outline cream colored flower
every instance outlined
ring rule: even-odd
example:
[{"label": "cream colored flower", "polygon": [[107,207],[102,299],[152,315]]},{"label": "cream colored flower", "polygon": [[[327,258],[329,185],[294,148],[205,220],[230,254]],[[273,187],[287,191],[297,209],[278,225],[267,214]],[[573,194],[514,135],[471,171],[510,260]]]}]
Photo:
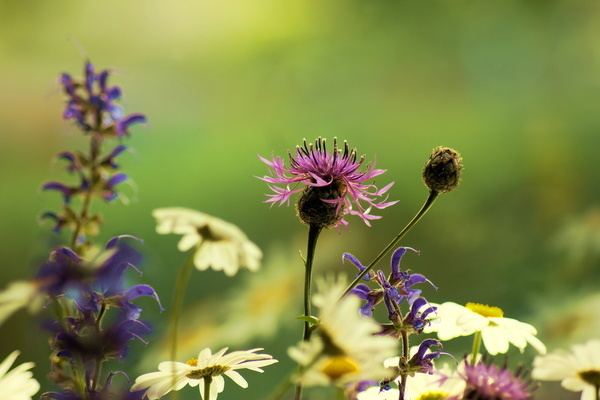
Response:
[{"label": "cream colored flower", "polygon": [[528,343],[542,354],[546,354],[546,346],[536,337],[537,331],[533,326],[511,318],[504,318],[501,308],[472,303],[468,303],[466,307],[452,302],[447,302],[440,304],[430,303],[437,308],[437,317],[424,329],[424,333],[436,332],[440,340],[448,340],[460,336],[468,336],[480,331],[482,336],[484,346],[491,355],[508,352],[510,343],[523,352]]},{"label": "cream colored flower", "polygon": [[363,391],[359,392],[356,397],[357,400],[398,400],[399,396],[399,389],[391,388],[387,390],[383,390],[378,386],[372,386]]},{"label": "cream colored flower", "polygon": [[258,372],[264,371],[260,368],[279,362],[267,354],[257,354],[256,352],[264,349],[258,348],[245,351],[235,351],[225,355],[227,348],[222,349],[213,355],[208,347],[199,352],[198,359],[192,359],[186,362],[168,361],[160,363],[158,367],[159,371],[145,374],[137,378],[130,391],[134,391],[146,389],[144,396],[150,400],[159,399],[173,390],[179,390],[188,385],[193,387],[199,386],[200,395],[204,399],[204,392],[205,378],[210,377],[212,381],[210,388],[210,400],[215,400],[224,389],[225,382],[223,375],[227,376],[243,388],[247,388],[249,383],[236,371],[240,369],[247,369]]},{"label": "cream colored flower", "polygon": [[[454,370],[446,363],[439,369],[435,369],[433,374],[425,373],[418,373],[407,377],[405,394],[404,398],[408,400],[425,400],[434,399],[441,400],[455,397],[461,395],[464,391],[465,385],[464,380],[460,378],[455,370]],[[399,390],[394,388],[386,390],[381,390],[379,386],[374,386],[357,394],[357,400],[397,400],[399,397]],[[398,357],[388,360],[383,364],[392,366],[398,364]],[[459,364],[460,369],[463,363]],[[398,384],[399,378],[396,382]]]},{"label": "cream colored flower", "polygon": [[7,288],[0,293],[0,326],[15,312],[22,308],[28,307],[32,312],[41,306],[41,296],[35,283],[28,281],[16,281],[9,284]]},{"label": "cream colored flower", "polygon": [[178,207],[155,209],[152,214],[157,220],[157,234],[179,234],[183,236],[178,244],[178,249],[184,252],[196,247],[194,257],[194,264],[198,270],[203,271],[208,269],[221,270],[228,276],[232,276],[236,274],[240,267],[245,267],[252,271],[259,270],[262,252],[237,226],[215,217],[190,209]]},{"label": "cream colored flower", "polygon": [[561,384],[565,389],[576,392],[582,392],[580,400],[595,400],[600,384],[600,340],[593,339],[583,344],[576,344],[571,347],[571,351],[558,350],[543,356],[537,356],[534,360],[532,374],[532,378],[539,380],[561,381]]},{"label": "cream colored flower", "polygon": [[14,351],[0,363],[0,397],[4,400],[31,400],[33,395],[40,389],[40,385],[37,380],[33,378],[33,374],[29,369],[36,365],[32,362],[27,362],[19,365],[9,372],[8,371],[20,353],[19,351]]},{"label": "cream colored flower", "polygon": [[317,281],[318,292],[313,298],[313,303],[320,309],[319,326],[308,342],[301,342],[298,346],[290,348],[288,354],[305,369],[300,378],[304,385],[338,385],[365,380],[378,380],[389,377],[393,372],[383,366],[383,360],[393,356],[397,349],[397,341],[391,337],[374,335],[380,331],[380,326],[371,319],[360,315],[359,311],[361,300],[352,294],[339,300],[347,286],[345,280],[341,279],[333,282]]}]

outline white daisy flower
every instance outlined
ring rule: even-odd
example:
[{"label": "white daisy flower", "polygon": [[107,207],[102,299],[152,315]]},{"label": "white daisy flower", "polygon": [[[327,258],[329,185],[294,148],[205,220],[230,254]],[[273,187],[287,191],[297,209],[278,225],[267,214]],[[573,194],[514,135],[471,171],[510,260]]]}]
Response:
[{"label": "white daisy flower", "polygon": [[29,369],[36,365],[32,362],[27,362],[19,365],[9,372],[8,371],[20,353],[19,351],[14,351],[4,359],[0,365],[0,391],[2,400],[31,400],[33,395],[40,389],[40,385],[37,380],[33,378],[33,374]]},{"label": "white daisy flower", "polygon": [[178,249],[183,252],[195,247],[194,264],[198,270],[203,271],[210,267],[214,270],[222,270],[228,277],[236,274],[240,267],[245,267],[252,271],[259,270],[262,252],[237,226],[215,217],[190,209],[178,207],[155,209],[152,214],[157,220],[156,232],[160,234],[179,234],[183,236],[178,244]]},{"label": "white daisy flower", "polygon": [[298,346],[290,348],[288,352],[290,357],[306,368],[299,379],[306,386],[320,385],[325,386],[333,384],[338,385],[364,380],[378,380],[392,376],[392,371],[384,367],[383,360],[394,355],[397,349],[397,341],[391,337],[375,335],[381,330],[380,326],[370,318],[362,316],[359,312],[361,300],[352,294],[339,300],[347,286],[345,280],[341,279],[336,282],[317,281],[318,292],[313,298],[313,303],[320,309],[319,326],[308,342],[301,342]]},{"label": "white daisy flower", "polygon": [[9,284],[7,288],[0,293],[0,326],[14,313],[20,309],[28,307],[32,313],[42,306],[41,302],[42,298],[36,284],[31,281],[16,281]]},{"label": "white daisy flower", "polygon": [[359,392],[356,397],[357,400],[398,400],[399,396],[399,390],[397,389],[391,388],[387,390],[383,390],[378,386],[372,386],[363,391]]},{"label": "white daisy flower", "polygon": [[440,340],[448,340],[460,336],[468,336],[480,331],[483,343],[488,352],[492,355],[507,353],[510,343],[523,352],[528,343],[542,354],[546,354],[546,346],[536,337],[537,331],[532,325],[510,318],[504,318],[501,308],[474,303],[467,303],[466,307],[452,302],[446,302],[441,304],[430,303],[436,307],[437,318],[433,319],[431,324],[424,329],[425,333],[436,332]]},{"label": "white daisy flower", "polygon": [[205,400],[215,400],[224,389],[225,382],[223,376],[227,376],[243,388],[247,388],[249,383],[235,370],[246,369],[263,373],[261,368],[278,362],[271,355],[255,353],[263,348],[256,348],[245,351],[235,351],[225,355],[227,348],[222,349],[213,355],[208,347],[199,352],[198,358],[189,359],[186,363],[174,361],[167,361],[160,363],[158,367],[159,371],[145,374],[138,377],[130,391],[146,389],[144,396],[150,400],[159,399],[173,390],[179,390],[188,385],[193,387],[198,386],[202,398],[204,399],[205,378],[212,380],[210,387],[210,398]]},{"label": "white daisy flower", "polygon": [[600,340],[593,339],[583,344],[576,344],[572,346],[570,352],[559,350],[543,356],[537,356],[534,360],[532,374],[532,378],[539,380],[561,381],[561,384],[565,389],[576,392],[582,391],[580,400],[594,400],[598,398],[598,391],[600,387]]},{"label": "white daisy flower", "polygon": [[[446,363],[439,369],[435,369],[432,374],[426,373],[418,373],[407,378],[404,398],[408,400],[424,400],[435,399],[439,400],[453,398],[460,395],[464,392],[465,386],[464,380],[460,378],[455,370],[454,370]],[[387,390],[383,390],[378,386],[373,386],[357,394],[357,400],[397,400],[399,397],[399,390],[395,388],[391,388]],[[386,360],[385,365],[397,365],[398,357],[392,359]],[[399,378],[396,382],[398,384]]]}]

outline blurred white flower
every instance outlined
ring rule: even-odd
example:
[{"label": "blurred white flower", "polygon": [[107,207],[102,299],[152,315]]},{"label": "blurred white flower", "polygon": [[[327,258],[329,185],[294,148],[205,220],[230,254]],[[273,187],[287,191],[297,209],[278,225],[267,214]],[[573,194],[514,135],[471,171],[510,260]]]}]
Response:
[{"label": "blurred white flower", "polygon": [[582,391],[580,400],[593,400],[597,399],[598,390],[600,386],[600,340],[593,339],[583,344],[576,344],[572,346],[570,352],[562,350],[555,351],[543,356],[537,356],[534,360],[531,377],[538,380],[561,381],[561,385],[568,390],[577,392]]},{"label": "blurred white flower", "polygon": [[279,362],[267,354],[256,353],[263,348],[256,348],[245,351],[235,351],[225,355],[227,348],[222,349],[213,355],[208,347],[199,352],[198,358],[189,359],[186,363],[174,361],[161,362],[158,367],[159,371],[145,374],[138,377],[130,391],[136,391],[146,389],[145,396],[150,400],[157,400],[173,390],[179,390],[188,385],[192,387],[199,386],[200,395],[204,399],[204,392],[205,378],[211,378],[212,382],[210,386],[210,399],[205,400],[215,400],[224,389],[225,381],[222,375],[226,375],[236,383],[243,388],[247,388],[249,383],[235,370],[246,369],[258,372],[264,371],[260,368]]},{"label": "blurred white flower", "polygon": [[190,209],[178,207],[154,209],[153,214],[157,221],[156,231],[160,234],[179,234],[183,236],[178,244],[178,249],[183,252],[195,247],[194,264],[198,270],[203,271],[208,269],[221,270],[228,276],[232,276],[236,274],[240,267],[245,267],[252,271],[259,270],[262,252],[237,226],[215,217]]},{"label": "blurred white flower", "polygon": [[546,354],[546,346],[536,337],[537,331],[532,325],[510,318],[503,317],[503,312],[500,308],[474,303],[467,303],[467,307],[451,302],[446,302],[441,304],[430,303],[436,307],[437,318],[433,319],[431,324],[424,329],[425,333],[436,332],[440,340],[448,340],[460,336],[469,336],[480,330],[484,346],[491,355],[508,352],[510,343],[523,352],[528,343],[542,354]]},{"label": "blurred white flower", "polygon": [[391,388],[387,390],[382,389],[378,386],[372,386],[363,391],[359,392],[356,397],[357,400],[397,400],[399,397],[399,390],[397,389]]},{"label": "blurred white flower", "polygon": [[27,307],[32,311],[36,311],[41,305],[39,293],[37,286],[33,281],[16,281],[9,284],[7,288],[0,293],[0,326],[15,312],[22,308]]},{"label": "blurred white flower", "polygon": [[380,326],[370,318],[360,315],[359,311],[361,300],[356,296],[350,295],[339,300],[347,286],[344,278],[336,281],[317,281],[318,292],[313,298],[313,302],[320,310],[318,329],[313,334],[310,340],[288,350],[290,357],[307,369],[301,374],[300,380],[305,386],[324,385],[338,385],[365,380],[380,380],[391,376],[393,371],[384,367],[383,360],[395,355],[397,348],[397,341],[391,337],[375,335],[381,330]]},{"label": "blurred white flower", "polygon": [[28,362],[21,364],[9,372],[8,371],[20,353],[19,351],[14,351],[4,359],[0,365],[0,397],[4,400],[31,400],[33,395],[40,389],[40,385],[37,380],[33,378],[33,374],[29,369],[36,365],[32,362]]},{"label": "blurred white flower", "polygon": [[[412,376],[407,376],[406,388],[404,398],[417,400],[424,399],[442,399],[453,398],[460,395],[464,392],[465,386],[464,380],[458,376],[457,370],[464,367],[464,362],[461,362],[456,370],[452,369],[446,362],[441,368],[434,370],[432,374],[426,373],[417,373]],[[357,394],[357,400],[397,400],[399,397],[399,390],[394,388],[383,390],[378,386],[373,386]],[[396,357],[385,361],[385,365],[393,366],[398,364],[398,357]],[[399,378],[396,382],[398,384]]]}]

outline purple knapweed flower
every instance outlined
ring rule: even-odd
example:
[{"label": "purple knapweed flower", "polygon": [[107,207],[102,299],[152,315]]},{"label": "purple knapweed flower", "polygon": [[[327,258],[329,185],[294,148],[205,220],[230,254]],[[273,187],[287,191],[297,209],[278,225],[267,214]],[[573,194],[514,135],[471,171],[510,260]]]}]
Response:
[{"label": "purple knapweed flower", "polygon": [[535,388],[531,380],[522,378],[523,369],[519,369],[516,373],[513,373],[505,367],[501,368],[495,365],[481,361],[473,365],[466,362],[463,370],[458,372],[459,377],[463,379],[466,385],[464,393],[460,399],[467,400],[526,400],[532,398],[532,392]]},{"label": "purple knapweed flower", "polygon": [[346,215],[356,215],[362,218],[366,225],[370,226],[370,220],[382,218],[370,214],[371,208],[383,209],[396,203],[397,201],[385,202],[377,202],[377,198],[385,194],[392,186],[393,182],[380,189],[374,185],[365,182],[384,173],[384,169],[375,169],[374,164],[367,164],[365,171],[360,171],[365,159],[363,155],[358,161],[356,149],[351,150],[345,141],[343,149],[339,148],[335,137],[332,151],[327,151],[325,139],[318,138],[313,145],[304,141],[304,145],[296,148],[295,156],[289,153],[290,167],[285,167],[282,157],[275,157],[270,161],[260,156],[261,160],[271,168],[271,176],[265,176],[260,179],[270,184],[269,186],[274,192],[266,202],[284,204],[289,202],[292,194],[301,193],[297,205],[298,215],[303,222],[324,228],[342,225],[347,226]]}]

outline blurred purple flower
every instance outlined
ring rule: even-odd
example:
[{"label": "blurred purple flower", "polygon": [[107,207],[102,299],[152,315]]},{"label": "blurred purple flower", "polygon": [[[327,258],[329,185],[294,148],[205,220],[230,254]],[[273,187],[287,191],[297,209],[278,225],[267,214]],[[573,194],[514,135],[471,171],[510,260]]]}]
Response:
[{"label": "blurred purple flower", "polygon": [[495,365],[481,361],[473,365],[465,363],[463,371],[459,371],[458,375],[465,381],[466,385],[462,399],[491,400],[526,400],[532,398],[532,393],[535,388],[531,380],[521,378],[522,370],[520,369],[514,374],[505,367],[501,368]]},{"label": "blurred purple flower", "polygon": [[108,133],[120,137],[128,134],[130,125],[148,122],[143,114],[136,113],[125,116],[122,107],[114,103],[122,97],[122,90],[117,86],[108,86],[108,80],[110,73],[107,69],[97,74],[93,65],[88,61],[85,66],[84,78],[82,82],[74,80],[70,75],[65,73],[61,75],[59,82],[63,85],[64,91],[68,98],[66,107],[63,115],[64,119],[72,120],[84,131],[94,131],[104,134]]}]

